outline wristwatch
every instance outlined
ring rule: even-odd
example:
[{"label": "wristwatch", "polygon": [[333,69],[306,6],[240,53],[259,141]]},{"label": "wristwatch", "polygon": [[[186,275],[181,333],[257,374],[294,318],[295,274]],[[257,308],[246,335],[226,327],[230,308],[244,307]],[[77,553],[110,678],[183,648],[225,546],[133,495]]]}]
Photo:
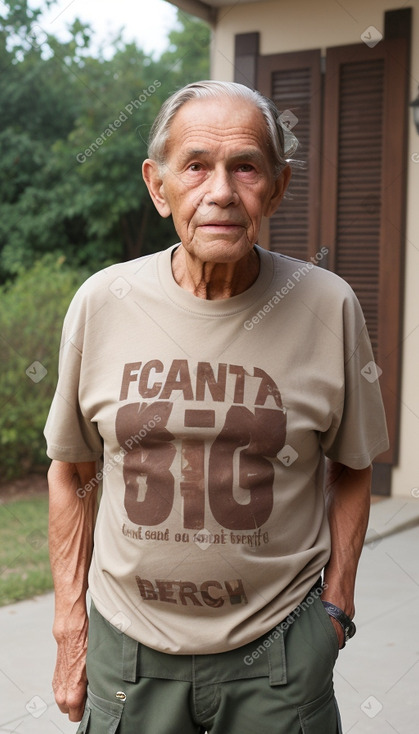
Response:
[{"label": "wristwatch", "polygon": [[356,631],[356,627],[355,624],[345,612],[338,607],[331,603],[323,600],[323,604],[327,613],[332,617],[338,621],[342,628],[344,633],[344,639],[343,648],[347,641],[353,637]]}]

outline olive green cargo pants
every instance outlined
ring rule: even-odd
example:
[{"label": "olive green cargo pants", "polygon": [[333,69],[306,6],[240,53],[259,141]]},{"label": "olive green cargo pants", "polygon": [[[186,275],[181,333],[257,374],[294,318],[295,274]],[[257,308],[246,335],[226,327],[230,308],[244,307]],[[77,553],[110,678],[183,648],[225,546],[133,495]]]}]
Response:
[{"label": "olive green cargo pants", "polygon": [[170,655],[153,650],[138,643],[105,620],[92,605],[90,616],[87,667],[89,686],[85,712],[77,734],[204,734],[206,730],[210,734],[342,734],[340,719],[333,691],[333,668],[338,652],[337,637],[332,624],[319,599],[315,597],[299,612],[299,607],[291,614],[292,622],[278,627],[253,642],[232,651],[209,655]]}]

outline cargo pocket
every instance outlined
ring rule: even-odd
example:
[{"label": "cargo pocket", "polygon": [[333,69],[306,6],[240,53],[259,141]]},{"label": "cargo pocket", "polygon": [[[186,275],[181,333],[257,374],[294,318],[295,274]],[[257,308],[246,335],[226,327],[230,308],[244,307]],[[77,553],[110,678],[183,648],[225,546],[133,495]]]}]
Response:
[{"label": "cargo pocket", "polygon": [[333,687],[328,692],[314,701],[299,707],[298,710],[301,727],[303,734],[342,734],[341,721],[334,694]]},{"label": "cargo pocket", "polygon": [[89,689],[84,713],[76,734],[116,734],[118,727],[120,723],[124,707],[123,703],[116,701],[109,701],[98,696]]}]

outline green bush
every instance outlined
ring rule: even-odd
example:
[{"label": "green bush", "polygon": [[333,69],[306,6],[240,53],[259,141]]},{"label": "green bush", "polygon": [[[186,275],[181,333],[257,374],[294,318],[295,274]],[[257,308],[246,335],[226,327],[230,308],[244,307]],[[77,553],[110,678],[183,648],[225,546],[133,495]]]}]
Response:
[{"label": "green bush", "polygon": [[14,281],[0,287],[0,330],[1,372],[0,395],[0,476],[2,481],[24,475],[38,466],[47,462],[43,429],[56,384],[59,347],[63,319],[69,303],[75,291],[88,274],[69,269],[62,258],[56,255],[47,255],[29,270],[20,272]]}]

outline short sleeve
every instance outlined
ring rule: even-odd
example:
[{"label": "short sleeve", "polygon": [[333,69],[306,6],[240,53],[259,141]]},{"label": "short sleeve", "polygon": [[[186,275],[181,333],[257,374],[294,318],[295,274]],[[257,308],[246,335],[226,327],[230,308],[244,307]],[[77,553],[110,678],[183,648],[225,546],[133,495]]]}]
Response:
[{"label": "short sleeve", "polygon": [[[321,434],[321,444],[326,457],[355,469],[360,469],[368,467],[375,457],[386,450],[389,446],[384,409],[379,382],[381,370],[375,362],[369,337],[365,323],[361,331],[354,349],[350,346],[353,338],[350,332],[354,330],[354,324],[350,318],[345,327],[346,353],[350,353],[345,362],[345,379],[343,403],[336,407],[335,415],[339,417],[334,421],[327,432]],[[360,312],[359,305],[356,300],[355,307]]]},{"label": "short sleeve", "polygon": [[64,321],[60,350],[58,382],[44,431],[47,444],[47,455],[52,459],[69,462],[97,461],[103,453],[102,439],[97,429],[97,425],[84,416],[80,407],[79,394],[80,378],[83,360],[82,344],[85,319],[82,294],[80,290],[74,298]]}]

